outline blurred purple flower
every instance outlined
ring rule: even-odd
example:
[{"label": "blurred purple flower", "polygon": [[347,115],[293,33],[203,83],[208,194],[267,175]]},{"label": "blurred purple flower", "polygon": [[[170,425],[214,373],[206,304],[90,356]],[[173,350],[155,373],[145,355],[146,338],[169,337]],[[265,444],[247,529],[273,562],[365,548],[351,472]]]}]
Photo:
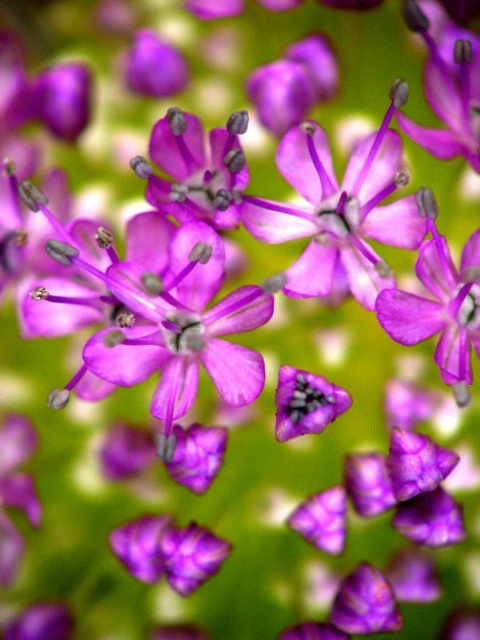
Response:
[{"label": "blurred purple flower", "polygon": [[455,502],[444,490],[439,487],[432,492],[420,494],[411,500],[400,504],[399,505],[392,521],[393,526],[403,535],[414,542],[431,547],[436,547],[452,545],[463,541],[466,536],[463,520],[463,507]]},{"label": "blurred purple flower", "polygon": [[277,640],[348,640],[348,638],[345,634],[329,624],[319,624],[312,622],[307,622],[288,628],[279,635]]},{"label": "blurred purple flower", "polygon": [[149,637],[149,640],[209,640],[209,637],[203,631],[192,625],[183,624],[179,625],[171,625],[159,627],[156,628]]},{"label": "blurred purple flower", "polygon": [[343,552],[345,540],[346,495],[344,487],[336,486],[311,496],[296,509],[289,517],[287,523],[290,528],[296,531],[303,537],[317,548],[330,554],[337,555]]},{"label": "blurred purple flower", "polygon": [[384,407],[386,415],[387,425],[390,429],[394,426],[409,430],[414,430],[418,423],[430,419],[434,413],[444,400],[448,400],[449,396],[439,391],[427,389],[408,381],[399,379],[392,379],[387,382],[385,390],[385,394]]},{"label": "blurred purple flower", "polygon": [[275,400],[277,410],[276,415],[275,434],[277,441],[282,442],[306,434],[321,433],[327,426],[351,407],[352,401],[348,391],[328,381],[323,377],[286,365],[282,365],[279,370],[278,385]]},{"label": "blurred purple flower", "polygon": [[[244,11],[244,0],[184,0],[184,5],[186,9],[202,20],[210,20],[239,15]],[[259,4],[272,11],[281,11],[293,8],[301,4],[304,0],[258,0]]]},{"label": "blurred purple flower", "polygon": [[390,451],[386,461],[386,466],[391,480],[393,493],[397,501],[402,502],[410,499],[419,494],[432,491],[438,487],[441,481],[445,479],[459,461],[459,456],[454,452],[440,446],[427,436],[394,427],[390,434]]},{"label": "blurred purple flower", "polygon": [[435,572],[435,567],[431,558],[419,549],[410,548],[406,548],[397,553],[391,560],[385,573],[394,591],[396,599],[405,602],[430,602],[438,600],[442,594],[442,590]]},{"label": "blurred purple flower", "polygon": [[145,29],[136,32],[133,43],[128,52],[126,77],[127,85],[132,91],[141,95],[156,97],[165,97],[173,95],[185,89],[189,81],[189,71],[186,61],[178,49],[162,40],[154,31]]},{"label": "blurred purple flower", "polygon": [[330,7],[338,9],[357,10],[367,10],[375,7],[381,4],[384,0],[316,0],[319,2]]},{"label": "blurred purple flower", "polygon": [[137,475],[156,460],[156,451],[154,439],[150,432],[138,429],[122,423],[118,423],[112,426],[105,435],[99,455],[102,473],[108,480],[116,481],[121,480]]},{"label": "blurred purple flower", "polygon": [[27,608],[15,619],[7,625],[3,633],[3,640],[71,640],[74,628],[73,618],[67,607],[62,603],[53,602],[49,603],[45,602],[32,605]]},{"label": "blurred purple flower", "polygon": [[472,609],[462,608],[451,613],[447,619],[441,633],[440,640],[478,640],[480,637],[480,609]]},{"label": "blurred purple flower", "polygon": [[346,633],[363,635],[377,633],[395,632],[402,628],[402,619],[396,605],[393,589],[380,571],[367,563],[360,563],[354,572],[345,578],[341,584],[330,614],[330,622]]},{"label": "blurred purple flower", "polygon": [[446,9],[452,18],[461,24],[466,24],[472,20],[480,18],[480,6],[477,0],[438,0]]},{"label": "blurred purple flower", "polygon": [[396,504],[392,489],[391,481],[388,475],[385,463],[385,458],[379,453],[366,453],[362,454],[352,454],[345,457],[345,486],[357,512],[364,517],[369,517],[377,515],[387,510]]}]

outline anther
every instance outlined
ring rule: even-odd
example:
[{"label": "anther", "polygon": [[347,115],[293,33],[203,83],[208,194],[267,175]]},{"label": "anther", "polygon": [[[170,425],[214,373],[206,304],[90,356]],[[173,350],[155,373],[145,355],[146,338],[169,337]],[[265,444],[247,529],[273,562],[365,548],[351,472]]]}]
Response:
[{"label": "anther", "polygon": [[52,409],[59,410],[64,409],[67,405],[69,401],[70,395],[70,391],[67,389],[60,389],[62,390],[56,388],[51,391],[48,396],[47,401],[47,406]]},{"label": "anther", "polygon": [[396,79],[392,84],[389,96],[392,101],[395,108],[399,109],[407,103],[409,95],[409,90],[407,82],[401,79]]},{"label": "anther", "polygon": [[180,136],[185,133],[188,127],[188,124],[184,114],[179,107],[172,107],[167,110],[167,118],[170,125],[171,132],[175,136]]},{"label": "anther", "polygon": [[150,295],[155,296],[159,295],[164,291],[163,283],[160,277],[156,274],[152,272],[146,272],[142,274],[140,279],[146,290]]},{"label": "anther", "polygon": [[100,226],[96,231],[94,237],[100,249],[107,249],[111,247],[113,243],[113,234],[108,230]]},{"label": "anther", "polygon": [[135,318],[134,314],[120,313],[117,318],[117,323],[119,327],[124,328],[128,328],[132,327],[135,323]]},{"label": "anther", "polygon": [[212,245],[202,242],[197,242],[189,253],[188,258],[189,262],[197,261],[201,264],[207,264],[211,258],[213,249]]},{"label": "anther", "polygon": [[132,158],[129,162],[130,166],[138,177],[142,179],[147,179],[153,174],[153,170],[146,160],[143,156],[138,155]]},{"label": "anther", "polygon": [[287,276],[283,273],[278,273],[268,278],[259,285],[263,293],[268,294],[272,294],[280,291],[287,281]]},{"label": "anther", "polygon": [[438,213],[438,206],[434,195],[431,189],[423,187],[416,192],[416,200],[419,210],[419,212],[422,218],[429,218],[433,220],[437,219]]},{"label": "anther", "polygon": [[406,167],[401,167],[396,173],[394,177],[394,183],[397,188],[405,188],[409,184],[410,178],[410,170]]},{"label": "anther", "polygon": [[163,433],[158,435],[157,442],[157,454],[159,458],[162,462],[169,463],[173,458],[175,451],[177,440],[176,436],[172,433],[167,436]]},{"label": "anther", "polygon": [[402,9],[402,15],[407,26],[412,32],[424,32],[428,30],[430,23],[427,17],[414,0],[405,0]]},{"label": "anther", "polygon": [[62,264],[67,266],[71,266],[72,262],[70,258],[79,256],[79,252],[76,248],[71,245],[57,240],[51,239],[46,243],[45,248],[48,255],[53,259]]},{"label": "anther", "polygon": [[224,189],[219,189],[217,192],[212,204],[215,209],[220,211],[224,211],[228,209],[231,203],[232,199],[232,194],[228,191]]},{"label": "anther", "polygon": [[463,380],[453,385],[453,391],[456,403],[458,407],[463,408],[469,405],[471,401],[471,395],[466,382]]},{"label": "anther", "polygon": [[7,157],[3,159],[3,164],[6,175],[11,177],[12,176],[16,174],[16,165],[13,159]]},{"label": "anther", "polygon": [[466,39],[465,40],[457,39],[454,44],[454,61],[456,64],[467,63],[469,64],[472,63],[472,45],[470,41]]},{"label": "anther", "polygon": [[230,135],[239,135],[244,134],[247,130],[249,122],[249,116],[247,110],[240,110],[232,113],[229,117],[227,122],[226,127]]},{"label": "anther", "polygon": [[103,343],[106,347],[111,348],[123,343],[125,341],[126,337],[124,333],[118,329],[114,329],[105,334],[103,338]]},{"label": "anther", "polygon": [[312,136],[314,135],[317,128],[315,124],[312,122],[304,121],[306,122],[303,122],[299,125],[301,130],[306,134]]},{"label": "anther", "polygon": [[480,267],[469,267],[463,270],[463,280],[466,282],[479,282],[480,280]]},{"label": "anther", "polygon": [[39,204],[47,205],[49,201],[45,194],[37,187],[29,181],[25,180],[19,184],[18,188],[18,192],[20,197],[23,201],[32,211],[37,212],[39,211]]},{"label": "anther", "polygon": [[244,168],[245,164],[245,157],[241,150],[236,146],[227,153],[223,159],[223,164],[228,168],[229,172],[233,174],[238,173]]},{"label": "anther", "polygon": [[393,275],[392,272],[391,268],[385,262],[381,260],[378,260],[374,265],[374,270],[383,278],[391,277]]},{"label": "anther", "polygon": [[29,292],[29,296],[32,300],[39,301],[44,300],[49,296],[49,292],[46,288],[42,286],[38,286],[33,290]]},{"label": "anther", "polygon": [[188,188],[185,184],[173,183],[171,186],[171,190],[169,194],[169,199],[175,202],[184,203],[186,199],[188,192]]}]

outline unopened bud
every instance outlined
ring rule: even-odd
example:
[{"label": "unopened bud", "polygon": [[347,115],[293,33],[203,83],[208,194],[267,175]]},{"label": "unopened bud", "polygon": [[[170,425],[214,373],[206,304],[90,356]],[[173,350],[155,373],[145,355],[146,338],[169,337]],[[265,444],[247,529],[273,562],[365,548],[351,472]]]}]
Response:
[{"label": "unopened bud", "polygon": [[374,265],[374,270],[383,278],[391,277],[392,275],[392,271],[388,264],[381,260],[378,260]]},{"label": "unopened bud", "polygon": [[188,125],[187,121],[184,114],[179,107],[172,107],[167,110],[167,118],[170,125],[171,132],[175,136],[179,136],[183,134],[187,131]]},{"label": "unopened bud", "polygon": [[21,199],[32,211],[37,212],[39,211],[39,204],[44,205],[48,204],[48,199],[42,191],[28,180],[23,180],[18,187],[18,192]]},{"label": "unopened bud", "polygon": [[405,23],[410,30],[414,32],[424,32],[428,30],[430,23],[427,17],[414,0],[405,0],[403,4],[402,13]]},{"label": "unopened bud", "polygon": [[287,276],[283,273],[279,273],[270,277],[263,281],[260,285],[261,290],[266,294],[271,294],[276,293],[280,291],[287,281]]},{"label": "unopened bud", "polygon": [[220,211],[224,211],[228,209],[231,203],[232,199],[232,194],[228,191],[224,189],[219,189],[217,192],[212,204],[215,209]]},{"label": "unopened bud", "polygon": [[472,64],[472,45],[470,40],[456,39],[454,46],[454,61],[456,64],[465,63]]},{"label": "unopened bud", "polygon": [[49,394],[47,400],[47,406],[51,408],[56,410],[60,410],[66,407],[69,401],[70,391],[66,389],[53,389]]},{"label": "unopened bud", "polygon": [[70,258],[77,257],[79,253],[78,249],[69,244],[59,241],[51,239],[46,243],[45,248],[48,255],[53,259],[62,264],[66,266],[71,266],[72,262]]},{"label": "unopened bud", "polygon": [[429,218],[433,220],[437,219],[438,213],[438,206],[434,195],[431,189],[423,187],[416,192],[416,200],[419,211],[422,218]]},{"label": "unopened bud", "polygon": [[175,202],[184,203],[186,199],[188,192],[188,188],[185,184],[173,183],[171,186],[171,190],[169,194],[169,199]]},{"label": "unopened bud", "polygon": [[410,178],[410,173],[408,167],[403,167],[397,171],[394,177],[394,182],[397,188],[405,188],[409,184]]},{"label": "unopened bud", "polygon": [[100,226],[95,233],[94,238],[101,249],[107,249],[111,247],[113,243],[113,237],[112,233],[108,230]]},{"label": "unopened bud", "polygon": [[315,123],[307,121],[303,122],[299,125],[301,130],[306,134],[312,136],[315,134],[317,127]]},{"label": "unopened bud", "polygon": [[395,108],[399,109],[407,103],[409,95],[409,91],[408,84],[404,80],[398,79],[393,82],[389,95],[389,96],[392,101]]},{"label": "unopened bud", "polygon": [[138,177],[142,179],[147,179],[153,174],[153,170],[146,160],[143,156],[138,155],[132,158],[129,162],[130,166]]},{"label": "unopened bud", "polygon": [[245,165],[245,157],[242,151],[237,147],[235,147],[228,152],[223,159],[223,163],[228,169],[230,173],[235,174],[241,172]]},{"label": "unopened bud", "polygon": [[463,380],[453,385],[453,391],[456,403],[458,407],[462,408],[466,407],[470,404],[471,400],[471,395],[466,382]]},{"label": "unopened bud", "polygon": [[249,116],[247,110],[242,110],[232,113],[229,118],[227,122],[226,127],[230,135],[239,135],[243,134],[247,131],[249,120]]},{"label": "unopened bud", "polygon": [[176,436],[173,433],[168,436],[162,433],[158,436],[157,441],[157,453],[159,458],[162,462],[169,463],[173,458],[175,451],[177,440]]},{"label": "unopened bud", "polygon": [[44,300],[49,296],[49,292],[46,288],[42,286],[39,286],[30,292],[29,291],[29,296],[32,300],[39,301]]},{"label": "unopened bud", "polygon": [[118,315],[117,319],[117,323],[119,327],[124,328],[128,328],[132,327],[135,323],[135,318],[134,314],[130,314],[122,313]]},{"label": "unopened bud", "polygon": [[198,242],[192,249],[189,254],[188,257],[189,262],[197,261],[201,264],[207,264],[212,256],[212,245],[202,242]]},{"label": "unopened bud", "polygon": [[104,335],[103,339],[103,343],[107,348],[112,348],[124,342],[126,337],[124,333],[118,329],[113,329]]},{"label": "unopened bud", "polygon": [[162,281],[160,277],[156,274],[152,272],[146,272],[142,274],[140,279],[148,293],[153,296],[156,296],[162,293],[164,289]]}]

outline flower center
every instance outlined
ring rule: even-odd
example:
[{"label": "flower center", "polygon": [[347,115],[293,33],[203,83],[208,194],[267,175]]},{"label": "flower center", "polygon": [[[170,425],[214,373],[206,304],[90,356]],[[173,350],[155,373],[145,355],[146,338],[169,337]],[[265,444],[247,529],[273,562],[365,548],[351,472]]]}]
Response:
[{"label": "flower center", "polygon": [[285,410],[291,421],[295,424],[299,422],[304,416],[315,411],[320,407],[325,405],[334,403],[334,398],[323,393],[310,385],[303,374],[299,373],[296,377],[295,388],[291,399]]},{"label": "flower center", "polygon": [[360,206],[357,198],[350,196],[344,191],[325,200],[321,203],[316,215],[316,222],[321,232],[331,234],[337,238],[346,238],[355,230],[359,223],[360,215]]},{"label": "flower center", "polygon": [[164,336],[166,345],[170,352],[174,354],[188,355],[198,353],[204,348],[206,341],[206,328],[199,316],[190,314],[183,314],[177,312],[167,315],[166,320],[160,325]]},{"label": "flower center", "polygon": [[465,298],[460,307],[457,314],[457,321],[459,325],[472,329],[480,326],[480,300],[473,291],[470,291]]}]

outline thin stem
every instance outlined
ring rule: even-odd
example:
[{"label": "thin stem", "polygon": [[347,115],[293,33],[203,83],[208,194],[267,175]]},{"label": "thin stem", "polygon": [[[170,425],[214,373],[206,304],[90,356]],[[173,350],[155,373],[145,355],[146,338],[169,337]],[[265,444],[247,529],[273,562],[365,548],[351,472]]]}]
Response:
[{"label": "thin stem", "polygon": [[18,217],[19,223],[22,223],[23,219],[22,211],[20,205],[20,201],[18,193],[18,181],[16,175],[8,175],[8,181],[11,198],[12,204]]},{"label": "thin stem", "polygon": [[354,234],[350,234],[349,238],[352,243],[365,258],[374,265],[378,263],[379,261],[377,257],[375,257],[368,247]]},{"label": "thin stem", "polygon": [[48,207],[40,203],[37,203],[40,209],[47,219],[51,225],[67,244],[72,244],[72,239],[70,235],[66,232],[62,224],[58,220],[52,213]]},{"label": "thin stem", "polygon": [[448,259],[444,249],[441,237],[436,227],[435,222],[431,218],[427,217],[427,227],[433,238],[445,278],[449,282],[451,287],[456,282],[457,276],[453,268]]},{"label": "thin stem", "polygon": [[160,324],[165,328],[175,333],[180,334],[182,333],[182,329],[177,325],[167,320],[163,320]]},{"label": "thin stem", "polygon": [[461,97],[463,109],[463,115],[466,128],[470,130],[470,108],[471,86],[470,67],[470,63],[463,61],[460,65],[460,85]]},{"label": "thin stem", "polygon": [[466,381],[467,362],[468,352],[468,339],[467,332],[466,328],[460,328],[459,335],[459,377],[461,381]]},{"label": "thin stem", "polygon": [[155,331],[150,334],[137,338],[127,338],[121,342],[121,346],[162,346],[161,332]]},{"label": "thin stem", "polygon": [[464,301],[470,292],[475,283],[471,282],[463,285],[458,293],[455,298],[450,301],[448,309],[452,317],[456,317],[458,312]]},{"label": "thin stem", "polygon": [[363,205],[360,210],[360,215],[362,221],[368,214],[372,210],[381,202],[394,192],[397,188],[395,182],[388,185],[379,192]]},{"label": "thin stem", "polygon": [[109,256],[112,263],[112,264],[116,264],[120,262],[120,260],[117,253],[113,246],[111,246],[107,248],[107,253]]},{"label": "thin stem", "polygon": [[87,367],[84,363],[77,372],[68,383],[65,387],[66,390],[70,391],[75,387],[85,374],[87,371]]},{"label": "thin stem", "polygon": [[198,263],[198,260],[194,260],[194,261],[188,263],[185,268],[180,271],[169,283],[165,285],[164,291],[169,291],[175,287],[183,280],[188,276]]},{"label": "thin stem", "polygon": [[218,320],[227,316],[232,313],[233,313],[246,306],[261,296],[265,295],[260,287],[257,287],[255,291],[251,292],[241,299],[228,305],[224,309],[219,309],[215,312],[208,316],[204,323],[208,326],[212,324]]},{"label": "thin stem", "polygon": [[181,371],[183,368],[183,360],[180,356],[175,359],[174,370],[171,377],[173,382],[169,390],[165,415],[165,428],[164,433],[167,438],[170,434],[172,429],[174,410],[177,397]]},{"label": "thin stem", "polygon": [[182,135],[174,136],[180,153],[185,163],[186,167],[190,174],[194,172],[196,167],[196,163],[194,158],[192,154],[188,148]]},{"label": "thin stem", "polygon": [[312,161],[319,177],[322,190],[322,199],[325,199],[337,191],[335,186],[321,161],[316,149],[312,135],[306,134],[308,150]]},{"label": "thin stem", "polygon": [[99,297],[74,297],[51,295],[50,293],[45,299],[46,301],[54,303],[68,304],[77,305],[88,306],[98,308]]},{"label": "thin stem", "polygon": [[335,210],[338,215],[342,216],[344,215],[344,211],[348,196],[346,191],[342,191],[337,206]]},{"label": "thin stem", "polygon": [[279,203],[272,203],[256,197],[247,195],[243,195],[243,200],[252,204],[268,210],[286,214],[294,216],[308,221],[314,224],[314,220],[312,214],[305,213],[293,208],[294,207],[288,207]]}]

